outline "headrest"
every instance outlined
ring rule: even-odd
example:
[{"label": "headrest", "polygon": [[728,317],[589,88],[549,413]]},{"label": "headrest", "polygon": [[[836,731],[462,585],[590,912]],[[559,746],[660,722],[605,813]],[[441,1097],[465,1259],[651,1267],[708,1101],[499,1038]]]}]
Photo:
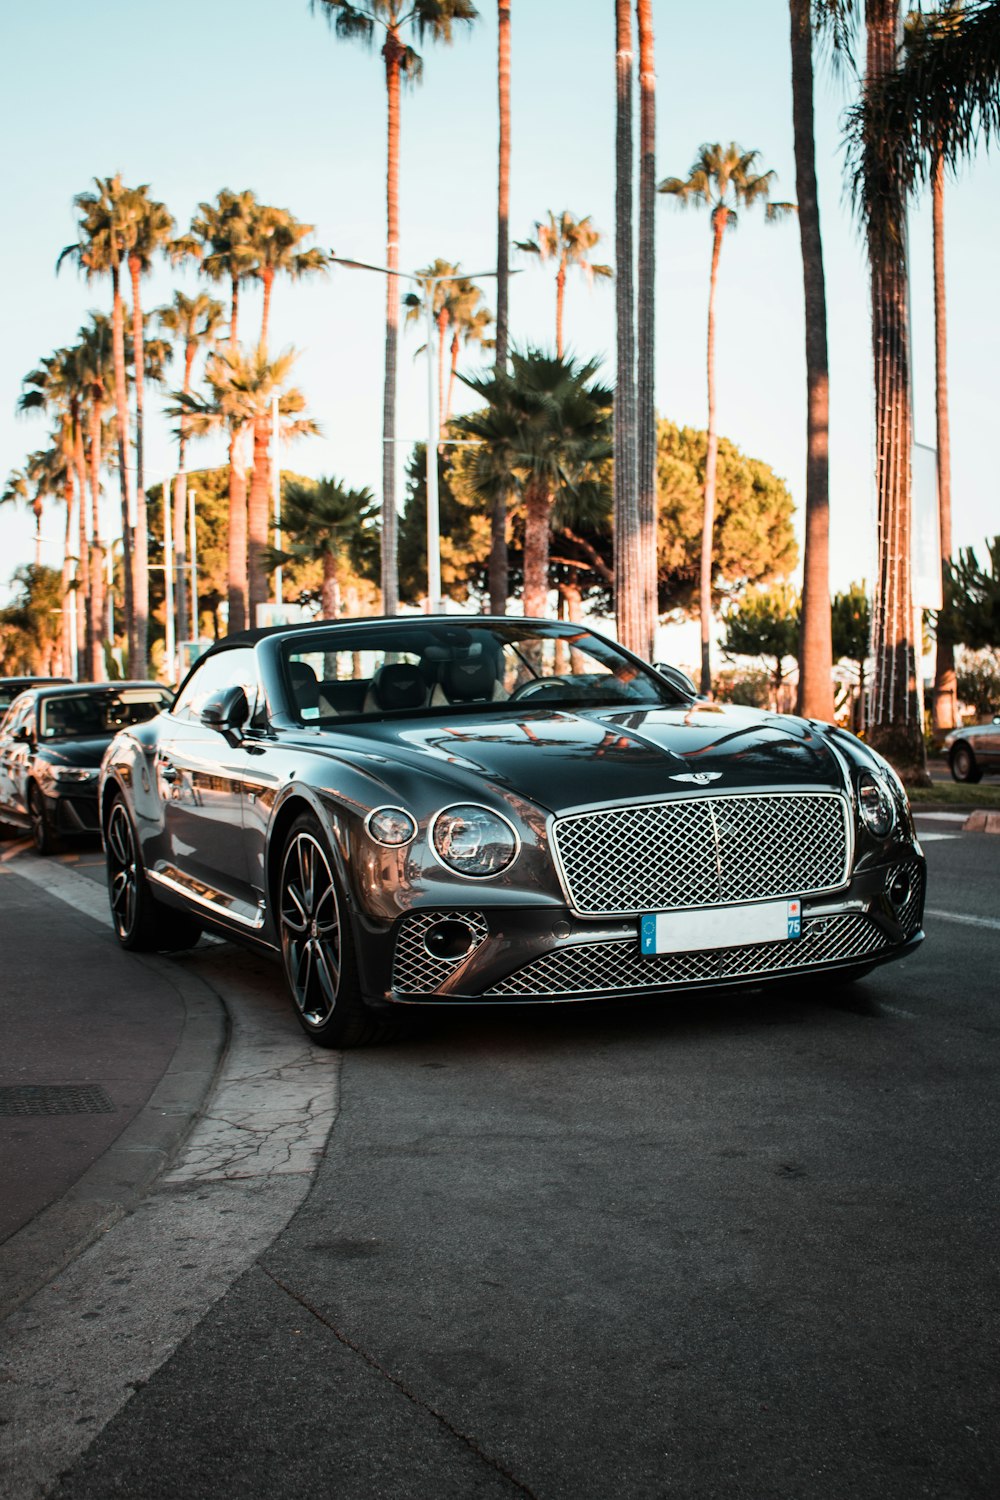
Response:
[{"label": "headrest", "polygon": [[373,681],[372,688],[377,706],[386,711],[405,709],[424,706],[427,698],[427,687],[423,676],[418,666],[402,663],[387,663],[381,667]]},{"label": "headrest", "polygon": [[291,680],[296,703],[300,711],[307,709],[319,709],[319,688],[316,674],[308,663],[300,661],[292,661],[289,665]]},{"label": "headrest", "polygon": [[458,660],[447,663],[443,669],[442,686],[447,697],[453,702],[459,702],[492,697],[496,679],[492,665],[487,659],[466,661]]}]

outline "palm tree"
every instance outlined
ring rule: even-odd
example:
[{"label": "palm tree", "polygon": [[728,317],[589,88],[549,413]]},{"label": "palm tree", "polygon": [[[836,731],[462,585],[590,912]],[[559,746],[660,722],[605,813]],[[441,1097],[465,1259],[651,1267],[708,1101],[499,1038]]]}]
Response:
[{"label": "palm tree", "polygon": [[708,424],[699,598],[701,625],[701,692],[709,695],[712,690],[710,648],[712,553],[718,445],[715,391],[715,303],[719,261],[725,231],[736,227],[739,210],[761,203],[765,208],[766,222],[774,222],[795,210],[788,202],[772,203],[768,200],[775,175],[774,170],[761,173],[755,170],[760,152],[745,151],[734,142],[727,147],[706,143],[701,146],[686,179],[668,178],[659,184],[659,191],[675,197],[682,207],[702,203],[708,208],[713,237],[708,316],[707,357]]},{"label": "palm tree", "polygon": [[321,618],[337,619],[341,612],[338,562],[349,554],[365,519],[375,505],[375,498],[369,488],[351,489],[342,481],[329,477],[307,482],[291,481],[284,488],[281,511],[282,536],[288,540],[287,549],[270,554],[275,564],[293,561],[311,561],[318,558],[322,561]]},{"label": "palm tree", "polygon": [[[191,394],[194,362],[201,347],[214,348],[222,327],[225,315],[223,305],[202,291],[191,298],[176,290],[172,303],[157,310],[155,315],[161,329],[183,347],[184,371],[181,393],[185,397]],[[181,415],[178,436],[178,474],[174,489],[174,516],[173,531],[176,567],[178,580],[183,580],[186,561],[187,507],[187,482],[186,459],[188,436],[187,417]],[[186,590],[182,582],[175,594],[177,613],[177,638],[186,640],[188,631]]]},{"label": "palm tree", "polygon": [[260,345],[266,349],[273,282],[277,274],[284,274],[294,281],[311,274],[326,273],[328,256],[319,248],[299,249],[301,242],[313,232],[315,226],[299,222],[288,210],[258,203],[250,216],[250,246],[254,258],[251,274],[262,282],[263,290],[263,305]]},{"label": "palm tree", "polygon": [[[418,39],[451,43],[454,23],[472,24],[478,13],[469,0],[365,0],[356,4],[349,0],[310,0],[310,10],[322,12],[338,38],[359,41],[370,47],[377,33],[385,35],[381,51],[384,60],[388,115],[386,266],[392,274],[398,271],[399,221],[398,202],[399,178],[400,92],[402,79],[418,82],[422,73],[422,59],[404,39],[405,31],[415,32]],[[395,274],[387,276],[385,362],[383,416],[382,552],[381,581],[384,613],[394,615],[398,607],[397,518],[395,490],[395,421],[399,302]]]},{"label": "palm tree", "polygon": [[[110,275],[112,284],[112,341],[114,368],[114,395],[122,524],[125,623],[131,663],[140,628],[136,616],[133,546],[130,492],[127,382],[125,348],[124,315],[120,285],[122,264],[127,251],[127,190],[122,186],[120,173],[111,178],[94,178],[96,192],[79,194],[73,202],[81,215],[77,242],[64,248],[57,261],[57,271],[66,259],[74,259],[88,281],[99,275]],[[143,635],[147,625],[142,621]]]},{"label": "palm tree", "polygon": [[[510,39],[511,11],[510,0],[498,0],[498,90],[499,126],[497,265],[497,300],[495,370],[505,372],[507,368],[508,333],[510,156],[511,138],[510,95]],[[488,580],[491,614],[500,615],[505,613],[508,588],[508,558],[506,534],[507,514],[507,496],[498,489],[493,498],[491,510],[491,543],[488,567]]]},{"label": "palm tree", "polygon": [[84,392],[73,350],[63,348],[42,359],[38,368],[28,373],[22,382],[24,389],[18,403],[20,412],[42,410],[54,420],[52,453],[39,461],[39,472],[46,474],[46,482],[53,486],[62,485],[67,510],[65,554],[63,568],[67,589],[76,564],[78,598],[82,607],[77,618],[81,642],[88,661],[92,660],[94,632],[85,511],[86,486],[82,432],[82,408]]},{"label": "palm tree", "polygon": [[[41,567],[41,552],[42,538],[41,533],[44,487],[36,484],[32,485],[32,476],[21,469],[15,469],[10,472],[5,486],[0,496],[0,505],[11,504],[21,504],[32,509],[35,522],[35,548],[34,567]],[[29,471],[32,459],[28,459]]]},{"label": "palm tree", "polygon": [[[408,323],[420,323],[427,318],[427,302],[429,297],[438,335],[438,407],[440,427],[444,426],[444,375],[447,332],[452,318],[453,296],[453,278],[459,274],[459,266],[437,257],[433,263],[417,272],[418,284],[423,288],[423,297],[416,293],[407,293],[403,299]],[[428,358],[432,358],[432,352],[425,344],[417,353],[426,352]]]},{"label": "palm tree", "polygon": [[106,317],[92,313],[90,323],[79,330],[79,342],[71,351],[79,384],[84,396],[83,411],[87,429],[86,442],[91,502],[89,572],[91,603],[91,628],[88,639],[88,677],[96,682],[105,678],[104,637],[112,633],[105,629],[104,547],[101,535],[100,500],[100,474],[104,453],[104,415],[114,381],[113,340],[111,327]]},{"label": "palm tree", "polygon": [[234,349],[238,341],[239,294],[241,284],[254,274],[256,258],[252,242],[254,218],[258,208],[256,197],[250,189],[235,193],[228,189],[221,189],[214,203],[199,202],[199,213],[192,220],[189,234],[176,240],[173,253],[176,260],[191,256],[198,260],[201,272],[212,282],[228,281],[230,286],[230,315],[228,339]]},{"label": "palm tree", "polygon": [[807,451],[805,541],[799,664],[798,713],[827,722],[833,721],[832,648],[829,573],[829,374],[824,270],[816,178],[813,95],[812,0],[790,0],[790,24],[796,181],[804,283],[807,398]]},{"label": "palm tree", "polygon": [[245,524],[235,539],[230,528],[230,632],[246,628],[246,610],[239,586],[245,569],[249,583],[246,599],[251,624],[256,621],[257,606],[266,601],[268,592],[265,558],[269,525],[270,457],[273,401],[278,397],[282,441],[320,431],[314,420],[300,416],[306,401],[300,390],[285,387],[297,355],[290,349],[271,362],[261,346],[250,355],[228,349],[209,356],[205,375],[212,396],[206,400],[174,392],[175,402],[168,414],[188,419],[191,436],[201,436],[225,424],[232,434],[249,428],[253,436],[253,472]]},{"label": "palm tree", "polygon": [[611,390],[595,381],[599,361],[578,364],[571,359],[557,359],[538,350],[511,353],[511,373],[495,371],[481,378],[459,377],[487,404],[486,409],[453,420],[453,431],[480,443],[471,467],[472,485],[485,500],[491,500],[498,486],[521,497],[524,505],[524,612],[541,617],[546,612],[549,583],[549,537],[553,507],[568,495],[579,495],[598,482],[595,468],[611,455],[610,417],[613,398]]},{"label": "palm tree", "polygon": [[637,412],[637,461],[638,563],[641,586],[641,632],[637,649],[648,661],[653,658],[657,615],[657,424],[655,404],[655,144],[656,102],[652,0],[636,0],[637,33],[639,42],[640,126],[639,163],[639,230],[636,320],[637,362],[636,402]]},{"label": "palm tree", "polygon": [[[438,335],[438,407],[442,434],[450,419],[458,357],[461,344],[482,343],[487,329],[494,319],[488,309],[479,307],[483,294],[473,281],[461,275],[460,267],[439,258],[416,275],[424,290],[424,298],[413,292],[404,297],[407,323],[426,319],[427,297],[431,295]],[[445,367],[449,328],[451,332],[450,347],[450,366],[446,398],[445,393]],[[426,345],[416,352],[425,352]]]},{"label": "palm tree", "polygon": [[145,677],[147,670],[149,592],[148,579],[148,537],[144,472],[144,321],[141,305],[141,280],[151,269],[154,256],[172,244],[175,226],[173,218],[164,204],[149,197],[149,184],[125,191],[123,204],[126,251],[132,287],[132,326],[136,412],[136,518],[134,544],[136,629],[135,655],[130,659],[130,670],[134,676]]},{"label": "palm tree", "polygon": [[564,354],[563,324],[565,290],[568,268],[577,267],[590,284],[595,277],[610,278],[615,274],[609,265],[591,263],[588,253],[600,242],[602,235],[592,224],[590,216],[577,220],[571,212],[565,211],[557,217],[550,209],[547,222],[535,221],[535,238],[516,243],[516,247],[523,252],[535,255],[542,261],[556,260],[556,357],[561,360]]},{"label": "palm tree", "polygon": [[991,0],[970,0],[958,15],[951,6],[925,16],[925,24],[914,29],[901,56],[898,48],[899,0],[866,0],[867,67],[862,100],[850,113],[848,171],[867,242],[873,289],[873,341],[875,357],[879,571],[873,608],[873,681],[870,699],[870,736],[906,778],[922,783],[927,778],[922,729],[917,716],[914,653],[916,623],[910,603],[909,548],[910,516],[910,371],[906,313],[907,285],[905,206],[909,191],[933,174],[938,160],[951,169],[1000,130],[1000,7]]},{"label": "palm tree", "polygon": [[637,481],[638,437],[635,386],[635,315],[633,269],[633,50],[630,0],[616,0],[616,145],[615,180],[616,262],[616,386],[614,410],[614,487],[612,535],[614,548],[615,610],[619,638],[627,647],[642,651],[642,579]]},{"label": "palm tree", "polygon": [[444,424],[450,423],[451,417],[458,358],[461,346],[468,349],[470,345],[478,344],[487,348],[490,342],[486,337],[487,332],[494,320],[492,312],[485,306],[480,306],[483,296],[481,289],[472,281],[466,278],[460,278],[451,284],[450,309],[452,333],[450,349],[450,362],[447,395],[444,410]]}]

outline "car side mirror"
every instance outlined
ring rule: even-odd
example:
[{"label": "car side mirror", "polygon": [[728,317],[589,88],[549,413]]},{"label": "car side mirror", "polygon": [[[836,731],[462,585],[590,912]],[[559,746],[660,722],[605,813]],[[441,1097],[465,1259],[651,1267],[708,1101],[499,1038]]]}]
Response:
[{"label": "car side mirror", "polygon": [[204,704],[199,720],[205,727],[216,730],[224,734],[241,730],[249,716],[249,706],[246,694],[241,686],[233,686],[220,691],[210,696]]},{"label": "car side mirror", "polygon": [[25,744],[29,746],[33,744],[33,738],[30,729],[27,725],[23,725],[16,730],[13,736],[14,742]]},{"label": "car side mirror", "polygon": [[653,664],[653,669],[672,686],[690,697],[699,697],[698,689],[690,677],[680,669],[670,664],[657,662]]}]

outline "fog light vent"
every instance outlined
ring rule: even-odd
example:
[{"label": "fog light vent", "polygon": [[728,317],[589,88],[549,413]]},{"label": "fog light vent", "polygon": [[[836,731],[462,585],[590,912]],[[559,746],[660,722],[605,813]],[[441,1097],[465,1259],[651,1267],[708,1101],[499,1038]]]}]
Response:
[{"label": "fog light vent", "polygon": [[477,944],[476,930],[468,923],[456,917],[436,922],[425,931],[424,944],[429,955],[433,958],[449,962],[456,962],[467,956]]},{"label": "fog light vent", "polygon": [[894,910],[898,913],[904,908],[912,893],[911,873],[905,866],[892,873],[887,886],[887,895]]},{"label": "fog light vent", "polygon": [[438,910],[413,913],[402,920],[397,934],[392,981],[393,991],[408,995],[433,994],[455,971],[456,966],[487,939],[489,931],[484,912],[472,909]]}]

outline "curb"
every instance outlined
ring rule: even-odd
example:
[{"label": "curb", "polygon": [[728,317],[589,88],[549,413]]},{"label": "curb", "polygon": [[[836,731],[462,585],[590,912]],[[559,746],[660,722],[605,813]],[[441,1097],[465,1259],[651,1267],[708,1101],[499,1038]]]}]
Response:
[{"label": "curb", "polygon": [[180,1038],[169,1066],[141,1110],[107,1150],[94,1162],[70,1189],[0,1246],[0,1319],[4,1319],[50,1281],[121,1218],[132,1211],[153,1182],[172,1161],[199,1117],[214,1085],[228,1045],[230,1020],[220,996],[199,978],[155,956],[144,956],[140,961],[164,979],[180,994],[185,1012]]}]

